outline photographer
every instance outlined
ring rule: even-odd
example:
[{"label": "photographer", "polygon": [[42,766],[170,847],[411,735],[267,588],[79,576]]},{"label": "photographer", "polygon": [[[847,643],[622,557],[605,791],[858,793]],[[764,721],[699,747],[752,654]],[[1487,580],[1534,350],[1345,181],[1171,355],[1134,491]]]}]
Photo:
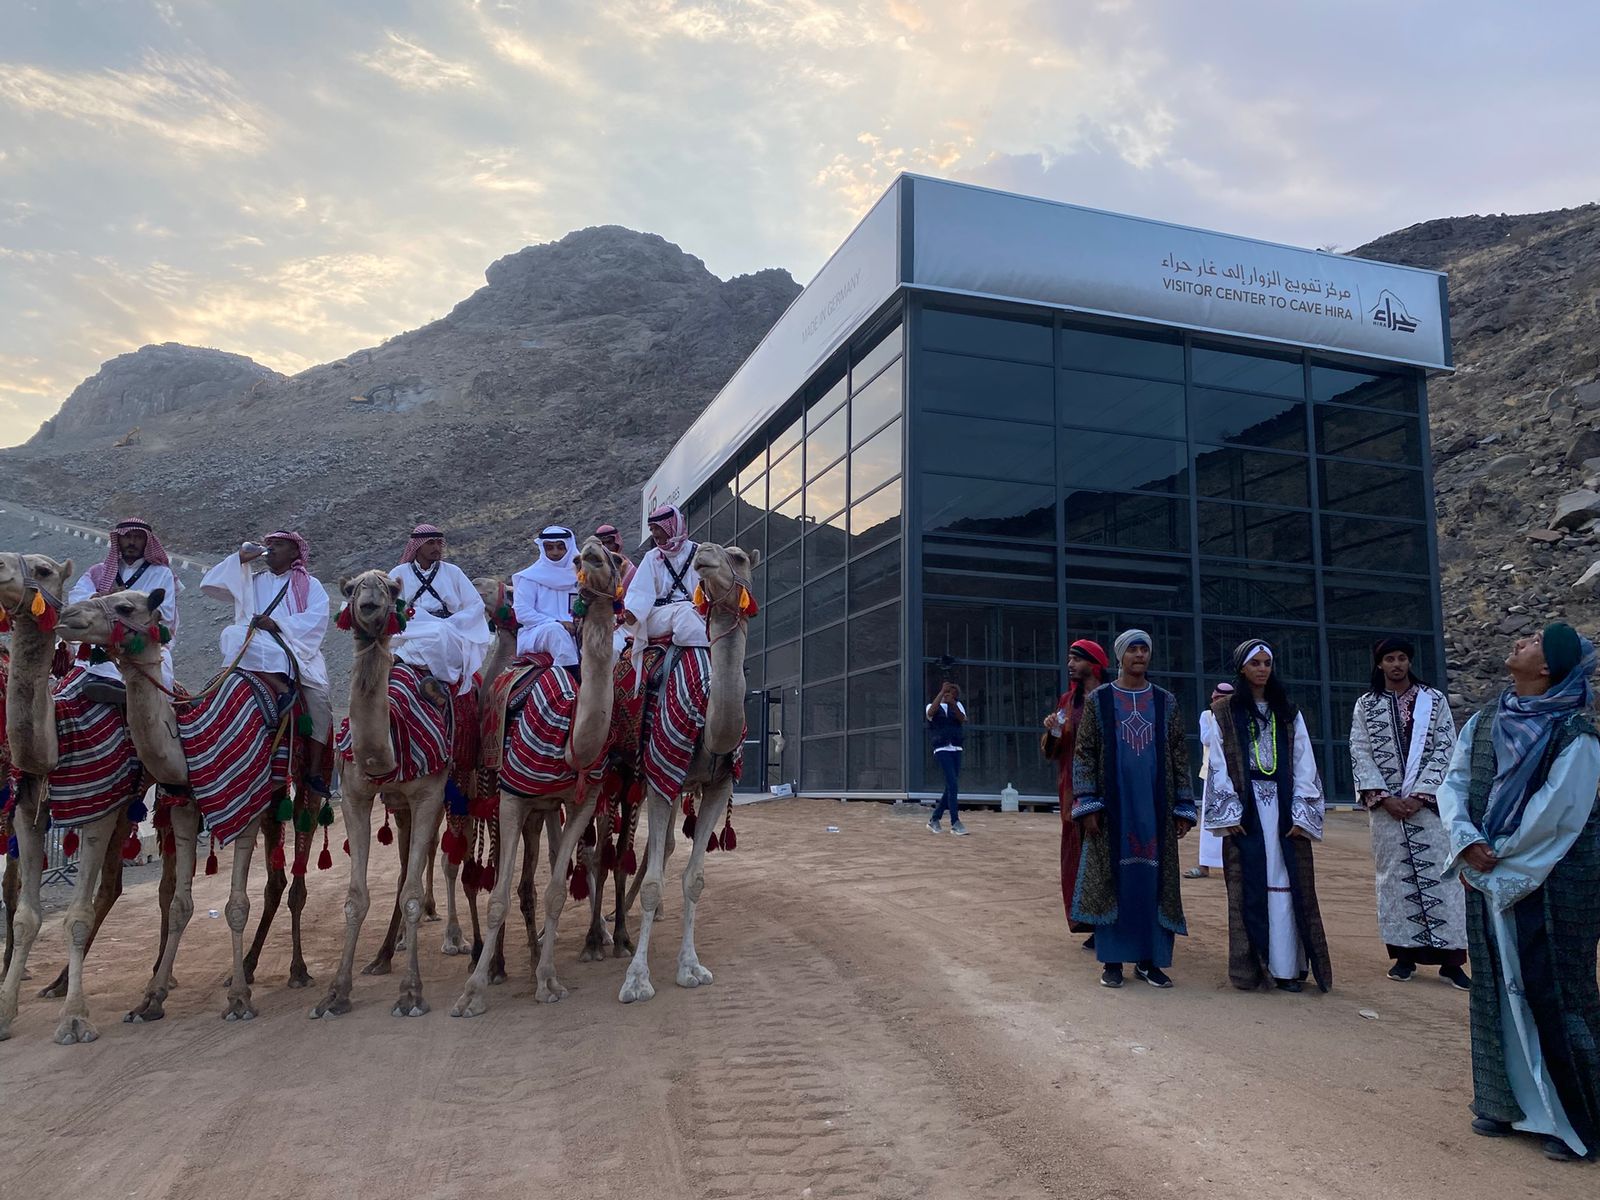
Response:
[{"label": "photographer", "polygon": [[959,819],[957,796],[963,744],[963,728],[967,715],[960,698],[960,690],[956,683],[945,681],[926,710],[927,727],[935,759],[943,769],[946,783],[944,792],[928,823],[929,831],[936,833],[941,832],[941,816],[947,808],[951,819],[951,833],[964,837],[968,832]]}]

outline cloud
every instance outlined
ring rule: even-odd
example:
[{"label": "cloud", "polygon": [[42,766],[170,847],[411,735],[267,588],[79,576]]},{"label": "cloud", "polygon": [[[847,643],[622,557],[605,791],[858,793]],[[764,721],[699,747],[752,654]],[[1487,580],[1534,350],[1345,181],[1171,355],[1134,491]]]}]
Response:
[{"label": "cloud", "polygon": [[228,74],[196,59],[170,57],[152,52],[146,54],[139,70],[56,71],[16,62],[0,63],[0,102],[32,113],[54,116],[112,132],[149,135],[186,151],[227,154],[259,153],[267,141],[261,112],[238,96]]},{"label": "cloud", "polygon": [[478,85],[477,75],[470,65],[444,59],[403,35],[390,31],[386,34],[386,43],[376,51],[357,56],[357,62],[411,90],[428,92],[457,87],[472,88]]}]

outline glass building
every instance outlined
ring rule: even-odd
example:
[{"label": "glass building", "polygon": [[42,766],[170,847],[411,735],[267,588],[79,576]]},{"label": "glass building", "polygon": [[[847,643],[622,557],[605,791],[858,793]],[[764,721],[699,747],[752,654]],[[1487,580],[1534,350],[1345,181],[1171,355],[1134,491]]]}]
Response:
[{"label": "glass building", "polygon": [[962,794],[994,797],[1009,781],[1025,796],[1054,802],[1054,769],[1039,756],[1040,723],[1064,686],[1066,645],[1087,635],[1108,648],[1119,630],[1136,625],[1153,634],[1155,680],[1178,695],[1191,725],[1237,643],[1255,635],[1272,642],[1292,697],[1304,709],[1332,802],[1352,800],[1346,742],[1351,706],[1369,676],[1371,643],[1397,629],[1416,638],[1423,672],[1444,678],[1424,378],[1451,365],[1442,275],[1213,234],[918,177],[901,176],[662,464],[641,497],[645,512],[664,500],[684,507],[694,538],[760,551],[747,653],[746,789],[792,785],[799,794],[862,797],[933,796],[943,787],[924,734],[923,710],[944,677],[959,683],[969,712]]}]

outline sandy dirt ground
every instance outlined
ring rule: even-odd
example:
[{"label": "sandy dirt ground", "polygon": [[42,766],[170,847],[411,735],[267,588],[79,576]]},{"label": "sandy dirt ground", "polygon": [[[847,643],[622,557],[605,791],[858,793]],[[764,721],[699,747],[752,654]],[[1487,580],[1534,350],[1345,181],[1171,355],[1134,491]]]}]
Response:
[{"label": "sandy dirt ground", "polygon": [[[271,941],[254,993],[262,1016],[245,1026],[221,1022],[228,951],[224,873],[197,879],[197,904],[164,1023],[130,1027],[118,1019],[140,996],[154,945],[155,887],[131,888],[90,956],[88,988],[101,1040],[69,1048],[50,1043],[59,1003],[29,998],[0,1057],[0,1197],[531,1197],[1152,1197],[1185,1194],[1336,1198],[1593,1196],[1597,1168],[1547,1163],[1530,1139],[1490,1142],[1470,1134],[1466,999],[1426,971],[1405,986],[1389,982],[1373,916],[1372,873],[1363,818],[1333,816],[1317,864],[1337,979],[1332,994],[1240,994],[1226,986],[1222,879],[1185,882],[1191,937],[1179,940],[1172,992],[1137,983],[1111,993],[1061,919],[1056,816],[970,814],[971,838],[929,835],[919,815],[879,805],[790,800],[738,809],[739,851],[711,856],[698,945],[717,982],[694,992],[672,984],[682,902],[674,887],[654,945],[656,999],[626,1008],[616,1001],[623,963],[578,964],[582,921],[568,919],[557,961],[571,997],[556,1006],[535,1005],[521,930],[512,938],[511,982],[492,991],[490,1013],[473,1021],[449,1017],[466,964],[437,953],[442,925],[423,927],[428,1016],[392,1018],[397,977],[357,979],[354,1013],[332,1021],[306,1019],[316,992],[286,990],[287,926]],[[339,949],[344,857],[311,878],[309,961],[320,986],[330,981]],[[51,918],[34,954],[36,979],[63,959],[59,918]],[[375,947],[393,883],[386,861],[362,949]]]}]

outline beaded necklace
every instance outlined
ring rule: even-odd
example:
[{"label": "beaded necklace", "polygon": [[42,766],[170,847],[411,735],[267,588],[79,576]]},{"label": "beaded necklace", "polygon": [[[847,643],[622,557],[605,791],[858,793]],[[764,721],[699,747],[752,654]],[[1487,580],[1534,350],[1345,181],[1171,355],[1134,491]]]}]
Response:
[{"label": "beaded necklace", "polygon": [[1262,743],[1260,726],[1252,723],[1252,754],[1257,771],[1262,775],[1269,777],[1275,774],[1278,761],[1278,750],[1276,742],[1277,725],[1275,713],[1269,713],[1266,728],[1266,739],[1271,747],[1270,759],[1263,762],[1262,751]]}]

